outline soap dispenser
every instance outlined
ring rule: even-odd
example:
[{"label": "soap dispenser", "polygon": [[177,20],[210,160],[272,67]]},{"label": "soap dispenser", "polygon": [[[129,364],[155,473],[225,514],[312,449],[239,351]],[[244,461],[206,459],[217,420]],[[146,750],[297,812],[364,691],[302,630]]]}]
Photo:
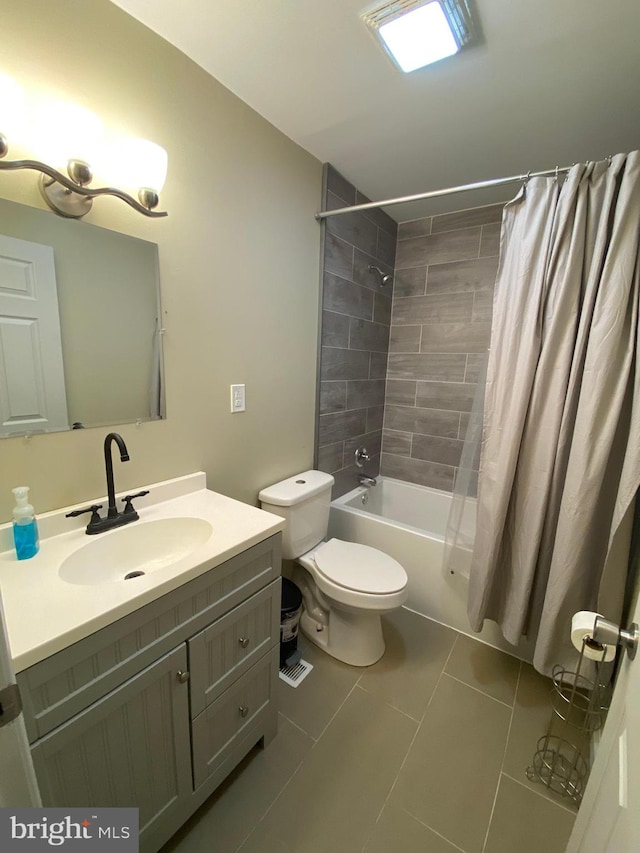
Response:
[{"label": "soap dispenser", "polygon": [[16,499],[16,505],[13,510],[13,530],[16,553],[19,560],[28,559],[36,555],[39,549],[39,539],[36,519],[33,506],[28,501],[29,487],[21,486],[13,489],[12,491]]}]

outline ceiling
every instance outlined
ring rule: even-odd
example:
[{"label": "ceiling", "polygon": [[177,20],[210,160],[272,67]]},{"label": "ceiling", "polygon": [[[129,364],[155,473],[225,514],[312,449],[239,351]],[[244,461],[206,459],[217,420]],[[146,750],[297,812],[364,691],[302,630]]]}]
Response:
[{"label": "ceiling", "polygon": [[[474,0],[483,39],[478,46],[408,75],[398,72],[359,19],[362,13],[381,4],[364,0],[192,0],[113,0],[119,6],[180,49],[294,141],[324,162],[329,162],[371,199],[380,200],[565,165],[640,148],[640,2],[631,0]],[[516,192],[516,185],[385,208],[398,222],[506,199]]]}]

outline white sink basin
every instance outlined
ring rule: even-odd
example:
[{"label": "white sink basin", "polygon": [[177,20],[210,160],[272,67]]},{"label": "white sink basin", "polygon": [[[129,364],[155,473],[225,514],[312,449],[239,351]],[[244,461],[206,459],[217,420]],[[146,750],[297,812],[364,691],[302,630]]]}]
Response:
[{"label": "white sink basin", "polygon": [[59,569],[59,577],[68,583],[89,586],[125,581],[133,583],[137,577],[171,566],[187,556],[209,539],[213,528],[207,520],[193,517],[176,517],[145,522],[139,521],[103,534],[96,534],[96,538],[80,548],[62,562]]}]

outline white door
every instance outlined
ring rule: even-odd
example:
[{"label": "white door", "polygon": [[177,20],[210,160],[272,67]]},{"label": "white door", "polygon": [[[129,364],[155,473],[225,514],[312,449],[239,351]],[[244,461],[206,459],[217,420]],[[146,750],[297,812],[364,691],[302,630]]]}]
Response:
[{"label": "white door", "polygon": [[[567,849],[567,853],[639,853],[640,844],[640,650],[633,661],[625,654],[618,677],[613,699],[584,796]],[[640,623],[640,599],[631,620]]]},{"label": "white door", "polygon": [[[3,725],[0,715],[0,808],[39,807],[41,802],[32,762],[22,712],[11,721]],[[0,598],[0,692],[15,683],[5,626],[1,595]]]},{"label": "white door", "polygon": [[63,367],[54,256],[52,247],[0,235],[0,436],[47,431],[69,429]]}]

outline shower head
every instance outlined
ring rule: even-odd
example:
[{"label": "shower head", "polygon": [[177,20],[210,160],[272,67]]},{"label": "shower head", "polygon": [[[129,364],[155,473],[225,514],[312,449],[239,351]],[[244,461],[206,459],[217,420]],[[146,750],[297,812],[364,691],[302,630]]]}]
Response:
[{"label": "shower head", "polygon": [[378,267],[373,265],[369,265],[367,269],[371,272],[375,272],[379,277],[380,281],[379,283],[381,287],[386,285],[392,283],[394,277],[390,274],[385,273]]}]

